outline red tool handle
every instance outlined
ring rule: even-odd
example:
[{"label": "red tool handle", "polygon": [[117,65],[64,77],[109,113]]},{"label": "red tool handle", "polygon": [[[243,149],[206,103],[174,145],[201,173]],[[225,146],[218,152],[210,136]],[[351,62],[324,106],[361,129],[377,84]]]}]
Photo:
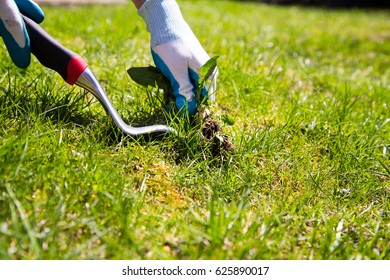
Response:
[{"label": "red tool handle", "polygon": [[30,37],[31,51],[37,58],[41,64],[59,73],[66,82],[73,85],[88,66],[86,62],[77,54],[69,50],[60,44],[54,39],[42,28],[32,20],[25,16],[23,16],[27,31]]}]

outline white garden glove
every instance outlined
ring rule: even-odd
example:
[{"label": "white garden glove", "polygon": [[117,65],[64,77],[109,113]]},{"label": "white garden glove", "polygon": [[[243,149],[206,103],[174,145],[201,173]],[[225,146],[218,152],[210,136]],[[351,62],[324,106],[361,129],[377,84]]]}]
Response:
[{"label": "white garden glove", "polygon": [[[139,15],[144,19],[147,25],[147,29],[151,35],[151,47],[153,59],[156,65],[170,81],[174,95],[177,108],[183,113],[187,112],[191,115],[195,114],[197,110],[197,97],[195,96],[199,78],[198,71],[210,58],[203,48],[194,34],[182,16],[181,12],[178,5],[175,0],[147,0],[138,10]],[[217,70],[215,70],[208,85],[201,91],[201,100],[206,97],[213,102],[215,101],[215,91],[217,75]]]},{"label": "white garden glove", "polygon": [[36,22],[41,23],[44,18],[43,12],[35,2],[28,0],[0,0],[0,35],[3,39],[13,62],[20,68],[27,68],[30,63],[30,40],[21,16],[21,13],[27,16]]}]

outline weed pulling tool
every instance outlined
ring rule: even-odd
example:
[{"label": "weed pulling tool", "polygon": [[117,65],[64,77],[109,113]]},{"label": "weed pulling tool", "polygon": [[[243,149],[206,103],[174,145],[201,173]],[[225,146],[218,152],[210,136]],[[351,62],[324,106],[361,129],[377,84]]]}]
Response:
[{"label": "weed pulling tool", "polygon": [[92,93],[99,101],[103,106],[108,114],[119,128],[125,133],[129,135],[134,136],[155,133],[163,133],[176,132],[173,128],[163,125],[155,125],[140,127],[133,127],[125,123],[114,107],[93,73],[89,68],[87,64],[80,56],[61,45],[36,23],[27,17],[23,16],[24,21],[30,38],[31,51],[37,58],[42,65],[59,73],[66,82],[71,85],[77,85]]}]

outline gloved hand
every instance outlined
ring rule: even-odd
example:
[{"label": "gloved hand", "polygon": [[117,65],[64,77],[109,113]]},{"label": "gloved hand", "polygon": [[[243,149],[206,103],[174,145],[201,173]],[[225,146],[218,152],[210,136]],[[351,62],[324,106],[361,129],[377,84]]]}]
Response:
[{"label": "gloved hand", "polygon": [[[139,15],[144,19],[147,25],[147,29],[151,35],[151,46],[153,59],[156,65],[170,81],[174,94],[177,108],[183,113],[187,112],[191,115],[196,113],[198,104],[197,103],[196,90],[198,86],[199,75],[198,74],[199,70],[210,58],[203,48],[194,34],[182,16],[181,12],[178,5],[175,0],[147,0],[138,10]],[[213,103],[215,100],[215,91],[217,76],[217,70],[215,70],[211,78],[211,80],[201,92],[201,100],[207,96]]]},{"label": "gloved hand", "polygon": [[30,40],[23,21],[21,15],[24,14],[39,24],[44,20],[44,16],[43,12],[35,2],[28,0],[0,0],[0,35],[3,39],[10,55],[15,65],[21,68],[27,68],[30,63]]}]

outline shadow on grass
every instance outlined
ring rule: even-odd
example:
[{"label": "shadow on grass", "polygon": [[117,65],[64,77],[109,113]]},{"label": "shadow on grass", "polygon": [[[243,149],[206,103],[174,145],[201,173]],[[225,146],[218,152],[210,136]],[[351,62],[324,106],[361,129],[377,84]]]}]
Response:
[{"label": "shadow on grass", "polygon": [[[54,123],[74,123],[78,125],[88,125],[90,116],[84,109],[88,107],[93,102],[84,94],[75,93],[73,89],[58,88],[54,85],[38,84],[36,80],[31,83],[21,87],[20,84],[11,84],[7,87],[0,87],[0,107],[1,113],[4,117],[16,119],[22,119],[43,118]],[[63,94],[58,94],[60,92]]]}]

